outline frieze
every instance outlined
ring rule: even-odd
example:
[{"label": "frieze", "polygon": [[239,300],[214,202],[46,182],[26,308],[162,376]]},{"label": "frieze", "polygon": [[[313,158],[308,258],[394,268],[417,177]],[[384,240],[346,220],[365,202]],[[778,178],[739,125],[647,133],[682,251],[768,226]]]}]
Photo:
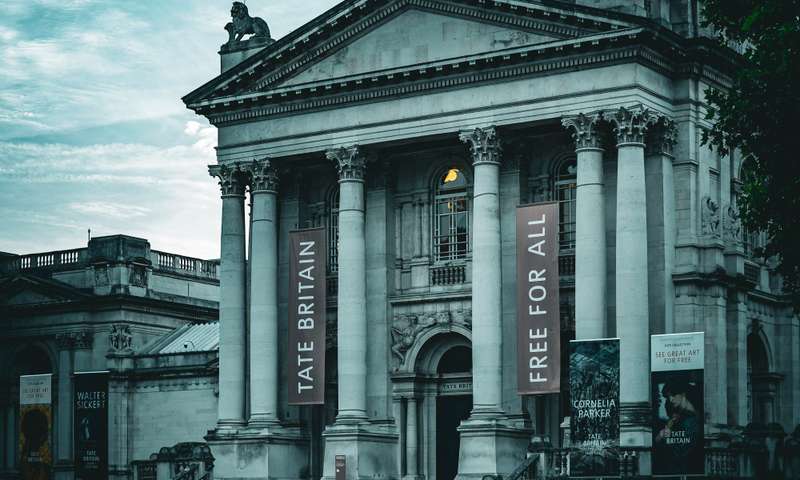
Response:
[{"label": "frieze", "polygon": [[407,354],[421,334],[438,326],[450,326],[454,324],[463,326],[471,330],[472,324],[472,312],[469,308],[464,310],[399,314],[394,317],[391,330],[392,336],[392,350],[397,368],[405,363]]},{"label": "frieze", "polygon": [[90,349],[92,348],[94,338],[92,332],[87,330],[82,330],[82,331],[62,333],[55,335],[55,340],[58,350]]}]

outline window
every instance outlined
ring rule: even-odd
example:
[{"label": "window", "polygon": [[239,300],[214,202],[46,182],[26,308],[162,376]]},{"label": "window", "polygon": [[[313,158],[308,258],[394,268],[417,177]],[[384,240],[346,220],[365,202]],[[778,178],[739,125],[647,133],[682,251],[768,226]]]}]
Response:
[{"label": "window", "polygon": [[339,189],[337,184],[333,189],[329,196],[328,207],[328,227],[327,231],[328,251],[328,272],[333,273],[338,272],[338,257],[339,235],[338,214],[339,216]]},{"label": "window", "polygon": [[452,167],[442,174],[437,181],[434,204],[433,237],[434,252],[436,261],[446,261],[466,258],[469,246],[469,201],[467,188],[468,184],[467,179],[463,172],[457,168]]},{"label": "window", "polygon": [[575,247],[576,223],[576,193],[577,167],[576,160],[573,158],[561,162],[557,169],[555,179],[555,195],[560,207],[559,220],[559,229],[560,249],[562,252],[567,251],[574,251]]}]

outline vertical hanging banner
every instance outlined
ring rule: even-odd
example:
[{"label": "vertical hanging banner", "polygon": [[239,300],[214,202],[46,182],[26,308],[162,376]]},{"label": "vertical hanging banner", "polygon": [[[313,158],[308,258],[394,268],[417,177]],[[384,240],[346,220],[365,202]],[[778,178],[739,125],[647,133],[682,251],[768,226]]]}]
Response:
[{"label": "vertical hanging banner", "polygon": [[544,203],[519,207],[516,215],[517,257],[517,353],[518,393],[522,395],[560,393],[560,372],[561,346],[560,342],[559,283],[558,261],[559,249],[558,235],[559,203]]},{"label": "vertical hanging banner", "polygon": [[575,450],[571,455],[571,475],[576,476],[619,476],[620,402],[620,344],[618,339],[607,339],[603,340],[570,341],[570,369],[571,441]]},{"label": "vertical hanging banner", "polygon": [[653,475],[705,475],[704,438],[704,332],[651,336],[651,374],[653,433]]},{"label": "vertical hanging banner", "polygon": [[20,478],[24,480],[49,480],[52,474],[53,456],[51,447],[52,425],[52,374],[20,376],[20,425],[19,444],[20,460],[19,464]]},{"label": "vertical hanging banner", "polygon": [[76,480],[100,480],[108,478],[108,401],[109,381],[108,372],[75,373],[74,400],[74,433]]},{"label": "vertical hanging banner", "polygon": [[290,232],[290,251],[288,357],[289,405],[324,405],[325,390],[326,312],[327,308],[326,289],[326,233],[324,228]]}]

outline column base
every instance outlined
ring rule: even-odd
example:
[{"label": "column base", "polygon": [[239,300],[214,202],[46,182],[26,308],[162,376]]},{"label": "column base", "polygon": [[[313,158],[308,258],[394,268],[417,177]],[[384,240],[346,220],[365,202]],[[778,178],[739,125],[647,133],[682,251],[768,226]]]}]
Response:
[{"label": "column base", "polygon": [[377,427],[367,422],[353,423],[338,422],[330,427],[323,433],[324,449],[323,480],[333,480],[335,476],[335,463],[337,455],[343,455],[346,459],[346,480],[371,480],[377,478],[388,480],[398,479],[397,464],[397,453],[399,437],[396,433],[387,432],[385,428]]},{"label": "column base", "polygon": [[53,476],[54,480],[74,480],[74,465],[70,462],[61,460],[56,462],[53,468]]},{"label": "column base", "polygon": [[638,471],[638,475],[644,476],[648,476],[652,474],[651,464],[652,460],[651,456],[652,440],[652,415],[650,405],[646,402],[639,402],[635,403],[624,403],[620,405],[620,449],[633,449],[637,452]]},{"label": "column base", "polygon": [[301,433],[299,429],[286,427],[279,424],[273,424],[268,426],[254,426],[235,430],[220,428],[211,432],[205,437],[215,459],[214,476],[215,480],[291,480],[307,478],[309,473],[309,439]]},{"label": "column base", "polygon": [[459,428],[460,440],[459,465],[457,480],[481,480],[486,475],[499,475],[506,476],[519,466],[525,459],[532,432],[531,430],[512,425],[503,418],[483,417],[474,413],[471,418],[463,422]]}]

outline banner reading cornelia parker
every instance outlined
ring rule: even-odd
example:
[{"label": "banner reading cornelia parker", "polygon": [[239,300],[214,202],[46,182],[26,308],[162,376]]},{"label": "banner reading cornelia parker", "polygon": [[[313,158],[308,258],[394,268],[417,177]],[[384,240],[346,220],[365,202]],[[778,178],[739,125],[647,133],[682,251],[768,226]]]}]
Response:
[{"label": "banner reading cornelia parker", "polygon": [[571,475],[576,476],[615,476],[619,474],[619,449],[620,427],[619,409],[620,391],[620,345],[618,339],[605,339],[601,340],[570,341],[570,369],[571,439],[574,450],[571,456]]},{"label": "banner reading cornelia parker", "polygon": [[76,480],[100,480],[108,478],[108,396],[109,387],[108,372],[75,373],[74,405],[75,433],[75,452]]},{"label": "banner reading cornelia parker", "polygon": [[51,446],[52,426],[52,374],[43,375],[20,376],[20,421],[19,448],[20,456],[19,471],[21,480],[49,480],[52,474],[53,458]]},{"label": "banner reading cornelia parker", "polygon": [[653,417],[653,475],[705,475],[704,440],[704,332],[651,336],[651,378]]},{"label": "banner reading cornelia parker", "polygon": [[288,356],[289,403],[293,405],[305,405],[324,404],[325,390],[326,307],[326,233],[324,228],[295,231],[290,233],[290,250]]},{"label": "banner reading cornelia parker", "polygon": [[525,395],[560,393],[560,367],[561,351],[560,341],[559,282],[558,259],[559,253],[558,230],[559,207],[557,203],[544,203],[518,207],[516,219],[517,286],[517,360],[518,394]]}]

